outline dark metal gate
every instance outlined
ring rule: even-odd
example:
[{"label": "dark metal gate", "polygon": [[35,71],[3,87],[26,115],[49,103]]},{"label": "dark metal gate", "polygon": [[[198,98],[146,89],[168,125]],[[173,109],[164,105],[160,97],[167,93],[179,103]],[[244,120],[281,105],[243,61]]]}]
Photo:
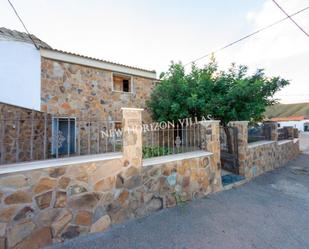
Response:
[{"label": "dark metal gate", "polygon": [[238,153],[238,131],[237,127],[230,127],[232,126],[222,127],[221,125],[220,130],[220,137],[221,163],[222,169],[226,170],[235,174],[239,174]]}]

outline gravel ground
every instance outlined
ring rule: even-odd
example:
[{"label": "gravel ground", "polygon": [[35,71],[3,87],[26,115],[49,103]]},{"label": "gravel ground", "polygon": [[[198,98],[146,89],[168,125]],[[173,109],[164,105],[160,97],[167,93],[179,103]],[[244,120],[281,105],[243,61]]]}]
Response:
[{"label": "gravel ground", "polygon": [[287,166],[263,175],[240,187],[214,194],[204,199],[194,201],[183,207],[179,207],[163,210],[145,218],[129,221],[121,225],[114,226],[104,233],[83,236],[49,248],[56,249],[159,249],[270,249],[304,249],[309,248],[309,163],[309,155],[303,154],[296,159],[290,162]]}]

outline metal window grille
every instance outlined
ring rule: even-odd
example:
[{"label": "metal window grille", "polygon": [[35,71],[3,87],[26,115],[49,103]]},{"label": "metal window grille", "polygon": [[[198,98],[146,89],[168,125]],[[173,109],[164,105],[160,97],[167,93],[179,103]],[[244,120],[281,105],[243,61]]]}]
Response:
[{"label": "metal window grille", "polygon": [[88,155],[112,152],[118,152],[122,150],[122,134],[119,130],[115,128],[116,124],[121,126],[121,124],[112,120],[104,120],[92,118],[81,118],[65,116],[53,116],[49,114],[32,111],[29,115],[22,115],[18,113],[2,113],[0,117],[0,164],[4,164],[29,161],[42,160],[56,158],[70,157],[82,155]]},{"label": "metal window grille", "polygon": [[190,125],[186,126],[183,124],[178,123],[173,125],[169,125],[168,127],[163,129],[159,127],[145,131],[143,131],[143,158],[148,158],[168,155],[188,152],[202,149],[201,142],[201,127],[200,123],[194,123]]}]

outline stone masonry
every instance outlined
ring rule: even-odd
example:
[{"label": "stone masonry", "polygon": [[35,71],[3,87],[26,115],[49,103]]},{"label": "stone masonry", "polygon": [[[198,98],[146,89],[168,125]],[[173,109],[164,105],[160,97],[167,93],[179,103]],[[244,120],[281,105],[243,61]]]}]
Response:
[{"label": "stone masonry", "polygon": [[150,96],[152,90],[157,80],[133,76],[133,93],[113,91],[113,80],[112,78],[113,72],[105,70],[64,62],[49,59],[42,57],[41,64],[41,110],[48,113],[72,116],[87,119],[91,118],[104,120],[113,119],[111,120],[121,121],[121,107],[127,107],[144,108],[143,117],[143,121],[148,123],[151,121],[149,113],[146,108],[145,102]]},{"label": "stone masonry", "polygon": [[238,128],[237,129],[237,133],[238,147],[237,152],[238,150],[238,158],[239,174],[244,176],[245,174],[246,163],[246,159],[248,148],[248,121],[234,121],[229,123],[230,126]]},{"label": "stone masonry", "polygon": [[290,160],[296,157],[299,153],[299,139],[294,139],[291,134],[288,140],[278,141],[278,137],[277,124],[273,122],[267,122],[266,126],[271,127],[270,134],[270,141],[263,141],[251,143],[248,144],[248,122],[244,121],[234,121],[229,124],[238,128],[238,153],[239,173],[249,179],[284,165]]},{"label": "stone masonry", "polygon": [[[53,122],[54,116],[50,114],[4,103],[0,103],[0,164],[6,164],[20,162],[49,159],[56,157],[55,151],[52,151],[52,145],[57,140],[57,133],[52,132]],[[70,156],[92,154],[97,154],[115,151],[120,151],[122,146],[121,141],[121,136],[115,141],[111,138],[103,137],[100,131],[109,131],[114,129],[112,122],[101,121],[101,119],[95,120],[94,119],[85,121],[78,119],[75,124],[76,137],[75,138],[75,152],[69,154]],[[58,157],[62,157],[67,156],[67,154],[59,154]],[[69,138],[64,135],[64,142]]]},{"label": "stone masonry", "polygon": [[124,165],[128,165],[136,167],[140,167],[142,164],[142,131],[141,127],[142,121],[142,113],[143,109],[122,108],[123,114],[123,121],[122,119],[123,129],[123,157],[125,158]]},{"label": "stone masonry", "polygon": [[246,178],[251,179],[249,178],[255,177],[264,173],[275,169],[284,165],[289,161],[295,158],[299,153],[299,140],[297,139],[289,140],[280,142],[272,141],[268,143],[257,145],[249,145],[247,153],[246,162],[246,166],[244,170]]},{"label": "stone masonry", "polygon": [[133,110],[123,109],[125,131],[123,154],[113,160],[101,160],[87,163],[72,164],[0,175],[0,244],[0,248],[29,248],[34,249],[89,233],[105,231],[110,225],[120,223],[125,220],[144,216],[156,211],[176,205],[221,190],[221,179],[219,157],[219,148],[218,143],[219,133],[218,122],[208,123],[205,130],[208,134],[204,136],[205,150],[214,150],[201,156],[143,165],[141,159],[141,138],[139,132],[128,132],[129,124],[141,124],[141,110],[131,109]]},{"label": "stone masonry", "polygon": [[36,160],[42,160],[50,157],[51,143],[51,132],[52,128],[51,121],[51,116],[45,113],[7,104],[0,103],[0,163],[3,164],[27,161]]},{"label": "stone masonry", "polygon": [[221,182],[221,173],[220,152],[220,121],[214,120],[210,120],[212,121],[207,121],[201,122],[201,131],[202,149],[210,152],[214,154],[211,158],[211,166],[213,167],[212,171],[214,175],[214,178],[216,182],[214,192],[221,190],[222,183]]}]

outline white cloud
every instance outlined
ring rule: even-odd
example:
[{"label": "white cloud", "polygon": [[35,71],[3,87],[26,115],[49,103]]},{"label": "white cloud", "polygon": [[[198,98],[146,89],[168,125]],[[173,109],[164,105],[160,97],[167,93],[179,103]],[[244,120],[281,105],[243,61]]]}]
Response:
[{"label": "white cloud", "polygon": [[[278,75],[291,80],[291,84],[278,94],[284,103],[309,101],[309,82],[307,74],[307,69],[309,65],[309,40],[289,19],[279,24],[248,39],[244,42],[222,52],[217,55],[218,60],[222,66],[226,66],[232,62],[249,65],[252,69],[261,68],[265,68],[270,75]],[[271,0],[266,0],[261,9],[253,12],[251,11],[247,13],[246,20],[252,27],[252,32],[270,24],[285,17],[285,16]],[[309,0],[294,0],[292,1],[286,0],[277,1],[287,12],[291,14],[303,8],[309,6]],[[309,33],[309,9],[305,12],[301,13],[293,18]]]},{"label": "white cloud", "polygon": [[[271,0],[265,0],[245,1],[241,0],[227,1],[181,1],[175,0],[169,1],[159,0],[155,1],[139,0],[134,1],[118,0],[94,0],[90,1],[76,0],[55,0],[51,1],[45,0],[14,0],[13,2],[31,32],[51,45],[52,47],[143,68],[156,69],[158,73],[162,71],[166,71],[171,60],[177,61],[181,60],[185,63],[246,34],[254,31],[284,17],[283,13],[277,8]],[[284,98],[285,102],[309,100],[298,95],[309,94],[309,89],[306,70],[309,64],[309,39],[293,24],[288,20],[274,27],[221,52],[217,56],[219,62],[224,66],[233,62],[249,65],[252,69],[265,68],[269,74],[282,76],[292,80],[292,84],[279,94],[290,96]],[[0,1],[0,25],[11,29],[24,30],[14,14],[7,1]],[[309,5],[309,0],[277,0],[290,14]],[[309,32],[309,10],[296,16],[295,20]],[[200,61],[199,65],[206,63],[206,59]],[[261,2],[262,6],[258,7]]]}]

